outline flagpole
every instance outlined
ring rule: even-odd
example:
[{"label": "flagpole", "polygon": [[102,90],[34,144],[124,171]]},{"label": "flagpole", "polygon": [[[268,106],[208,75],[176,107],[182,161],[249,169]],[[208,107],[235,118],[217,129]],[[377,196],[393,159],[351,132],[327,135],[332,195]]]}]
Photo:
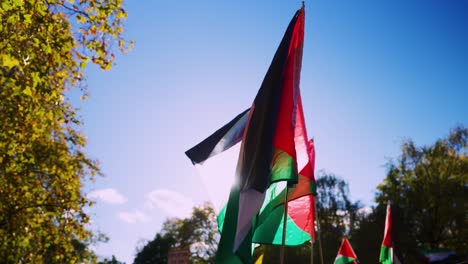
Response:
[{"label": "flagpole", "polygon": [[[310,239],[311,246],[311,250],[310,263],[313,264],[314,262],[314,245],[316,241],[316,231],[315,233],[314,231],[314,233],[315,236],[313,238],[311,234],[311,241]],[[315,196],[313,196],[312,195],[314,204],[313,203],[314,216],[312,224],[312,229],[315,231],[315,226],[316,216]]]},{"label": "flagpole", "polygon": [[[393,237],[392,233],[394,232],[390,232],[391,234],[392,239],[391,252],[390,251],[391,257],[390,255],[391,259],[391,263],[393,264],[394,262],[394,253],[393,255],[394,250],[392,249],[394,249],[393,242]],[[393,214],[391,213],[392,209],[391,204],[391,200],[388,200],[387,203],[387,207],[389,207],[390,213],[392,217]],[[393,220],[391,219],[390,219],[391,221]],[[388,215],[388,212],[387,213]]]},{"label": "flagpole", "polygon": [[283,223],[282,242],[280,256],[280,264],[284,264],[285,251],[285,247],[286,229],[287,222],[288,206],[288,199],[289,185],[289,181],[286,185],[286,190],[284,204],[285,207],[283,219]]},{"label": "flagpole", "polygon": [[[310,263],[313,264],[314,262],[313,255],[314,257],[313,251],[314,253],[314,245],[313,240],[309,241],[311,242],[311,250]],[[313,228],[315,228],[314,226]]]},{"label": "flagpole", "polygon": [[319,217],[317,209],[315,195],[314,200],[314,207],[316,219],[317,225],[317,231],[316,236],[318,241],[319,249],[320,263],[323,264],[324,264],[323,258],[323,254],[321,241],[320,234],[320,224]]},{"label": "flagpole", "polygon": [[[314,245],[316,241],[316,231],[315,233],[314,231],[315,238],[314,236],[313,239],[311,235],[311,240],[310,239],[311,245],[311,250],[310,263],[313,264],[314,264]],[[315,196],[311,196],[313,197],[313,203],[314,201],[313,208],[315,217],[313,218],[316,218],[316,207],[315,205],[316,201]],[[315,223],[316,219],[313,219],[312,226],[313,230],[315,231]]]}]

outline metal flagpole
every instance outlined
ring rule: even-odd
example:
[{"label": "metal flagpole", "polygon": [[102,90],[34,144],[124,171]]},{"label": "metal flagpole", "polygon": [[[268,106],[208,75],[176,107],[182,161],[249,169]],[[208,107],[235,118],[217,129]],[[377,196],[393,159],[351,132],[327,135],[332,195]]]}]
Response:
[{"label": "metal flagpole", "polygon": [[284,203],[285,211],[284,209],[283,223],[282,242],[281,248],[280,259],[280,263],[283,264],[284,264],[285,251],[285,247],[286,229],[287,221],[288,205],[288,201],[289,183],[287,183],[286,186],[286,191]]}]

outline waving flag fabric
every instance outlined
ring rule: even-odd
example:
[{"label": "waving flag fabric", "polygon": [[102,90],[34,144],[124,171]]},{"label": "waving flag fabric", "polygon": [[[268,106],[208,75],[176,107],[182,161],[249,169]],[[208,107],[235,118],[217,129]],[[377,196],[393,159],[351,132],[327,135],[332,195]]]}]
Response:
[{"label": "waving flag fabric", "polygon": [[215,211],[219,213],[222,208],[226,205],[231,188],[235,181],[235,172],[240,149],[240,143],[248,120],[250,109],[247,109],[217,131],[197,145],[186,152],[186,154],[191,160],[199,172],[202,179],[202,183],[206,186],[207,193],[213,203]]},{"label": "waving flag fabric", "polygon": [[[267,188],[273,183],[281,181],[298,182],[297,162],[296,157],[295,129],[301,65],[304,28],[304,9],[300,8],[296,13],[289,25],[250,110],[240,115],[203,142],[186,152],[194,164],[202,164],[208,159],[212,159],[224,150],[228,149],[239,140],[239,128],[245,124],[243,132],[235,174],[235,183],[232,188],[224,215],[221,237],[216,258],[217,263],[238,263],[251,261],[252,225],[253,219],[262,206]],[[307,145],[306,138],[304,145]]]},{"label": "waving flag fabric", "polygon": [[336,258],[334,264],[349,264],[347,263],[357,264],[357,257],[349,242],[346,237],[344,238],[339,250]]},{"label": "waving flag fabric", "polygon": [[385,226],[384,237],[381,248],[380,255],[380,262],[384,264],[392,264],[393,262],[393,251],[392,230],[392,220],[391,205],[390,200],[387,205],[387,212]]},{"label": "waving flag fabric", "polygon": [[[288,189],[288,209],[285,245],[291,246],[300,245],[308,241],[315,239],[315,235],[314,220],[315,222],[314,196],[316,191],[314,174],[315,162],[315,150],[313,140],[307,141],[307,136],[301,99],[299,95],[298,102],[295,132],[295,145],[297,156],[297,162],[301,169],[299,175],[298,185]],[[281,183],[273,183],[268,190],[264,204],[257,219],[253,240],[255,243],[281,245],[282,241],[283,220],[285,209],[284,199],[286,192],[286,184]]]},{"label": "waving flag fabric", "polygon": [[[288,209],[286,236],[285,245],[292,246],[300,245],[308,241],[315,241],[315,232],[314,223],[315,219],[314,196],[316,191],[314,174],[315,168],[315,150],[313,140],[303,143],[307,137],[302,106],[301,98],[299,97],[298,101],[296,125],[295,131],[301,131],[295,137],[298,164],[303,164],[302,168],[299,174],[298,184],[288,190]],[[281,182],[271,184],[268,188],[264,202],[259,214],[256,218],[253,240],[254,243],[280,245],[282,241],[283,218],[285,209],[284,200],[285,190],[286,184]],[[225,218],[225,209],[218,216],[218,225],[222,228]]]}]

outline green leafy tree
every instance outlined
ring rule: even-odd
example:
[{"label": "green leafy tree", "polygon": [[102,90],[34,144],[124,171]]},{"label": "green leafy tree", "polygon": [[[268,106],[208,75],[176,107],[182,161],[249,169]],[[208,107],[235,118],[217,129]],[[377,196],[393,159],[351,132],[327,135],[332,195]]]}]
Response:
[{"label": "green leafy tree", "polygon": [[137,249],[137,253],[134,260],[134,264],[164,264],[168,262],[168,253],[171,248],[175,244],[175,240],[172,236],[168,235],[164,236],[158,233],[155,238],[151,241],[147,242],[141,249]]},{"label": "green leafy tree", "polygon": [[433,249],[443,248],[454,250],[462,257],[467,257],[468,241],[467,243],[468,231],[466,227],[468,210],[465,196],[468,192],[468,162],[467,151],[468,129],[461,126],[450,131],[449,137],[437,140],[433,145],[419,147],[411,140],[404,141],[401,148],[402,152],[400,157],[388,164],[388,173],[382,184],[377,187],[378,191],[376,198],[378,211],[385,211],[386,200],[391,200],[395,209],[394,217],[402,220],[393,228],[396,236],[395,245],[401,248],[400,252],[405,260],[411,262],[416,261],[418,248]]},{"label": "green leafy tree", "polygon": [[103,260],[98,262],[98,264],[126,264],[123,262],[118,261],[114,255],[112,255],[111,259],[104,258],[106,259]]},{"label": "green leafy tree", "polygon": [[[349,197],[349,188],[347,182],[342,179],[337,177],[333,174],[329,174],[322,172],[317,179],[317,211],[320,228],[320,232],[323,254],[324,263],[333,263],[337,253],[343,237],[356,228],[357,222],[359,215],[359,209],[363,206],[358,202],[352,202]],[[318,243],[316,243],[315,256],[315,262],[319,264]],[[349,241],[353,244],[352,237]]]},{"label": "green leafy tree", "polygon": [[[377,263],[379,259],[381,246],[383,238],[385,224],[386,210],[386,206],[381,208],[385,210],[377,210],[374,208],[369,212],[362,213],[358,217],[356,226],[349,234],[353,248],[361,263]],[[401,225],[399,220],[393,215],[393,227],[395,228]],[[398,253],[399,248],[394,247],[394,253]],[[395,213],[395,208],[392,209]]]},{"label": "green leafy tree", "polygon": [[84,100],[87,95],[84,83],[84,70],[89,61],[109,70],[114,59],[114,51],[127,49],[127,44],[122,37],[123,21],[126,17],[121,0],[67,0],[2,0],[0,4],[0,259],[8,263],[72,263],[94,258],[86,246],[94,240],[92,234],[86,227],[90,219],[83,209],[91,204],[82,191],[83,184],[101,173],[97,163],[83,152],[86,142],[84,136],[79,132],[80,120],[75,109],[66,96],[66,92],[75,88],[81,88]]},{"label": "green leafy tree", "polygon": [[137,253],[134,264],[155,263],[167,263],[167,256],[170,249],[174,248],[185,249],[189,249],[191,253],[190,259],[191,263],[214,263],[214,259],[219,239],[219,233],[217,229],[216,215],[211,204],[207,203],[199,207],[194,207],[191,217],[182,219],[176,218],[169,219],[164,222],[161,232],[156,234],[156,238],[149,242],[140,249],[137,249]]}]

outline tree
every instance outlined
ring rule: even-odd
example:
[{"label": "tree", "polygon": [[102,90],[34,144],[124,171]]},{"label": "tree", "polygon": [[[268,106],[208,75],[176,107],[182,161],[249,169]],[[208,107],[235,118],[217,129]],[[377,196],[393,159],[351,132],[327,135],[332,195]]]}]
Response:
[{"label": "tree", "polygon": [[194,207],[191,217],[183,219],[175,218],[166,220],[160,233],[157,233],[155,239],[149,242],[140,249],[137,249],[137,254],[133,264],[156,263],[167,263],[167,256],[170,249],[174,248],[189,249],[191,253],[191,263],[214,263],[214,259],[219,239],[219,233],[217,228],[216,215],[210,203],[207,203],[199,207]]},{"label": "tree", "polygon": [[84,69],[90,61],[107,70],[113,65],[115,46],[125,51],[127,45],[122,36],[123,24],[126,14],[122,7],[122,0],[82,0],[78,1],[68,0],[5,0],[0,2],[0,259],[8,263],[71,263],[94,258],[86,246],[94,240],[92,234],[86,227],[90,219],[83,209],[91,204],[82,191],[83,184],[100,174],[98,163],[83,152],[86,142],[84,137],[79,131],[81,121],[65,93],[71,89],[80,88],[83,92],[82,100],[88,96],[84,83]]},{"label": "tree", "polygon": [[[342,240],[344,236],[352,232],[356,227],[359,214],[359,210],[362,206],[360,202],[352,202],[349,197],[349,189],[348,185],[344,180],[337,177],[333,174],[329,174],[322,172],[317,180],[317,215],[320,226],[320,234],[321,238],[324,262],[327,263],[333,263]],[[316,255],[315,262],[319,263],[318,253]],[[318,252],[318,247],[316,247],[315,252]],[[351,237],[350,242],[354,243]]]},{"label": "tree", "polygon": [[152,263],[157,264],[163,264],[168,262],[168,253],[171,248],[175,244],[175,239],[171,236],[163,236],[158,233],[154,239],[150,241],[140,249],[139,249],[134,261],[134,264],[148,264]]},{"label": "tree", "polygon": [[106,259],[103,260],[98,262],[98,264],[126,264],[123,262],[118,261],[114,255],[112,255],[111,259],[104,258]]},{"label": "tree", "polygon": [[[357,222],[356,228],[350,231],[349,235],[352,241],[353,248],[361,263],[378,263],[380,251],[383,238],[385,222],[386,210],[375,210],[374,208],[369,212],[364,212],[359,215]],[[400,222],[393,216],[393,227],[400,226]],[[396,248],[395,253],[398,253],[398,248]]]},{"label": "tree", "polygon": [[400,224],[394,227],[396,235],[395,244],[401,248],[401,253],[405,260],[416,259],[418,248],[433,249],[445,248],[455,250],[463,257],[467,256],[468,243],[466,239],[468,232],[466,228],[466,214],[467,210],[466,195],[468,191],[468,166],[467,149],[468,129],[462,126],[451,129],[449,136],[438,140],[432,145],[419,147],[411,140],[404,141],[401,148],[402,152],[396,161],[390,161],[388,165],[388,173],[382,184],[377,187],[378,191],[376,197],[378,205],[377,210],[384,210],[386,201],[391,200],[396,211],[394,217],[400,218]]}]

